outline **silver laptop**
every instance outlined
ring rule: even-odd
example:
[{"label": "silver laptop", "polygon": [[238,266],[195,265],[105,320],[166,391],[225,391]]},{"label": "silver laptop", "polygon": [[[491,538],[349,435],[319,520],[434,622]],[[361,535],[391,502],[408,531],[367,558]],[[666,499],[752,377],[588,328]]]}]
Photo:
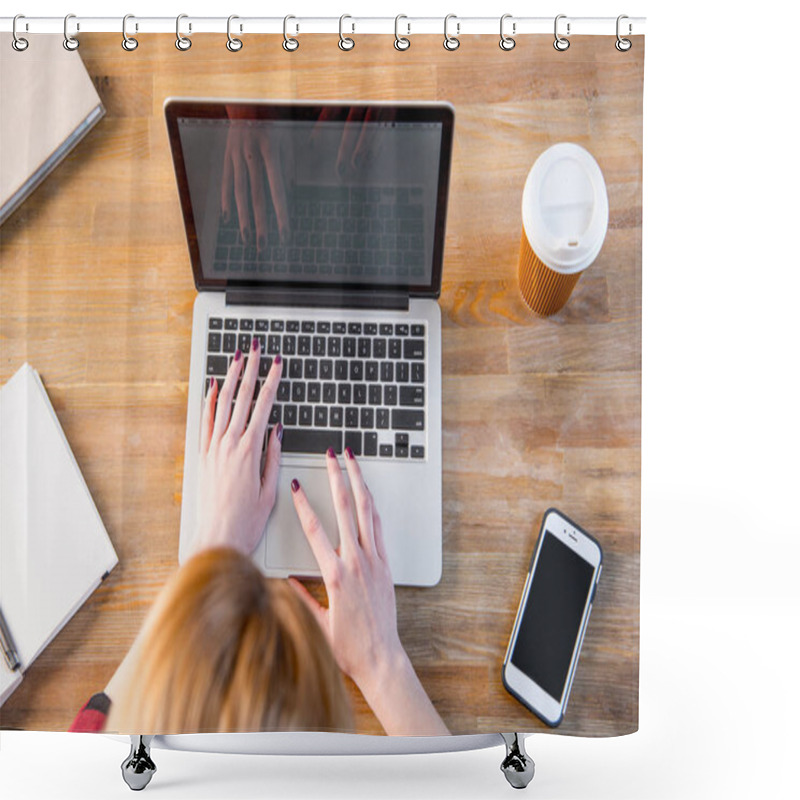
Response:
[{"label": "silver laptop", "polygon": [[269,424],[284,424],[278,500],[253,558],[268,576],[319,576],[319,570],[294,511],[289,485],[294,477],[301,482],[335,546],[339,538],[325,466],[326,449],[353,449],[380,511],[393,578],[397,584],[431,586],[442,577],[441,327],[439,305],[454,116],[449,104],[335,104],[169,99],[165,112],[197,294],[194,305],[180,538],[180,559],[189,553],[196,524],[198,461],[203,396],[211,376],[222,381],[237,348],[248,357],[253,337],[260,337],[260,383],[279,353],[284,371]]}]

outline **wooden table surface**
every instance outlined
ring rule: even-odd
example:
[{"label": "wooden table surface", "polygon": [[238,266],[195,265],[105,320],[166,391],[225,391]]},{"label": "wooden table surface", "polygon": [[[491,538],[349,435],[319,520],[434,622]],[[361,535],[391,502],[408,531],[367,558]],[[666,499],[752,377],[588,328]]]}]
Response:
[{"label": "wooden table surface", "polygon": [[[625,734],[638,727],[641,350],[641,219],[643,38],[626,54],[616,52],[612,37],[573,37],[569,51],[557,54],[549,37],[524,37],[512,52],[500,51],[495,36],[467,37],[458,51],[445,52],[440,37],[413,37],[411,50],[398,54],[386,36],[356,37],[356,49],[343,55],[332,36],[302,36],[299,52],[286,54],[274,36],[246,37],[242,52],[230,54],[220,36],[196,35],[190,52],[178,53],[172,35],[141,36],[137,52],[123,52],[117,34],[82,36],[80,52],[107,109],[106,117],[0,230],[0,381],[5,382],[26,359],[39,371],[121,561],[118,567],[34,664],[0,714],[1,727],[64,731],[88,695],[103,688],[124,655],[154,598],[177,563],[192,306],[195,293],[162,109],[167,96],[381,100],[448,100],[456,106],[455,142],[441,300],[443,334],[444,567],[441,583],[433,589],[397,589],[400,635],[432,700],[453,733],[542,730],[545,726],[504,691],[500,669],[543,511],[559,507],[601,541],[606,561],[562,733]],[[607,182],[611,217],[605,245],[563,311],[548,320],[535,316],[523,305],[516,280],[522,185],[537,155],[556,141],[576,141],[595,155]],[[379,724],[353,688],[358,730],[380,733]]]}]

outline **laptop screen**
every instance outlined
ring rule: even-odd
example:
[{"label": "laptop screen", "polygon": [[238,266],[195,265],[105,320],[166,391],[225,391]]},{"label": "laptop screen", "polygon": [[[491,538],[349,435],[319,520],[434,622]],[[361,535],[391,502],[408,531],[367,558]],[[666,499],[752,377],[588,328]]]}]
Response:
[{"label": "laptop screen", "polygon": [[439,295],[453,119],[450,106],[261,104],[169,101],[167,119],[197,288],[257,285],[363,288],[406,291],[411,294]]}]

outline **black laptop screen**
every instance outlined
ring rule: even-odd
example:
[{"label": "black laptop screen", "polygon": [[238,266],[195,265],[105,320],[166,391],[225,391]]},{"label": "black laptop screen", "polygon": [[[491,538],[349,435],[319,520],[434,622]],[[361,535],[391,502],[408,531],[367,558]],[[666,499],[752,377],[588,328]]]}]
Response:
[{"label": "black laptop screen", "polygon": [[446,107],[435,107],[441,119],[435,114],[410,114],[394,107],[366,106],[283,107],[270,118],[259,105],[223,105],[224,115],[175,114],[180,151],[175,156],[189,241],[198,286],[258,285],[361,286],[366,288],[418,290],[439,294],[452,117]]}]

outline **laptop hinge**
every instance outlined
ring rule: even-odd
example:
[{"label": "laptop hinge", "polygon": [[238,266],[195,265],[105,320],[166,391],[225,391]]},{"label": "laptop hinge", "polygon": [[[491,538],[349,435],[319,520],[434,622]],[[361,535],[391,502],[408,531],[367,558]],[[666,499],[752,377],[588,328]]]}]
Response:
[{"label": "laptop hinge", "polygon": [[351,291],[337,289],[331,290],[316,288],[312,290],[268,287],[235,288],[226,290],[226,305],[299,306],[317,308],[335,308],[389,310],[400,310],[407,311],[409,307],[409,295],[399,292],[386,292],[369,290]]}]

